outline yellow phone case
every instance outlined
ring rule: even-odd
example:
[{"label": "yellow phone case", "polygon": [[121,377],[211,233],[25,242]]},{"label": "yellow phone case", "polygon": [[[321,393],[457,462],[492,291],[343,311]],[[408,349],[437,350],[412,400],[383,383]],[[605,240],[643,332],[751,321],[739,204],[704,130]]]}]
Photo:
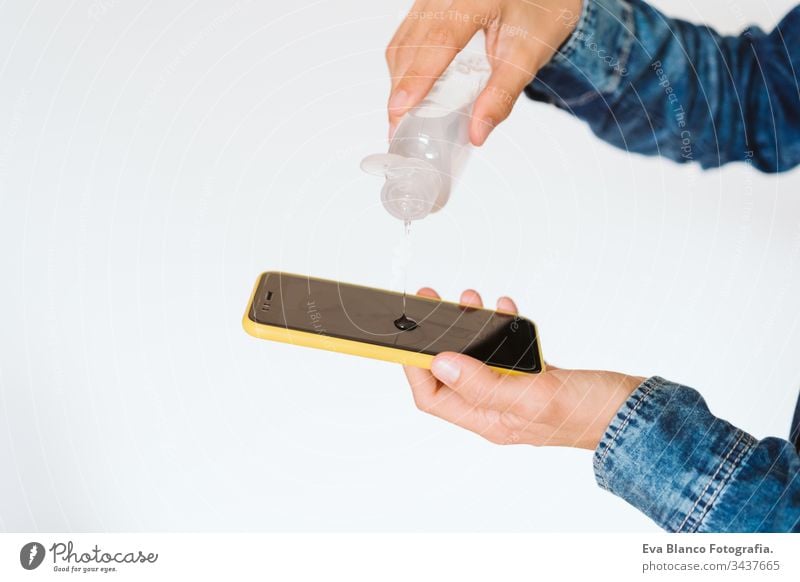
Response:
[{"label": "yellow phone case", "polygon": [[[353,355],[406,365],[422,368],[430,369],[434,356],[427,354],[328,336],[316,333],[300,331],[253,321],[249,316],[258,286],[265,273],[262,273],[256,280],[242,320],[244,330],[250,335],[257,338]],[[499,373],[510,375],[530,375],[533,373],[492,366],[488,366]],[[537,342],[542,373],[546,368],[541,351],[541,340]],[[415,298],[441,303],[460,304],[429,298],[415,296]],[[282,272],[270,272],[271,274],[293,276],[307,278],[306,276]],[[537,339],[538,340],[538,330],[533,323]],[[383,292],[396,292],[374,289]],[[314,278],[321,281],[327,279]]]}]

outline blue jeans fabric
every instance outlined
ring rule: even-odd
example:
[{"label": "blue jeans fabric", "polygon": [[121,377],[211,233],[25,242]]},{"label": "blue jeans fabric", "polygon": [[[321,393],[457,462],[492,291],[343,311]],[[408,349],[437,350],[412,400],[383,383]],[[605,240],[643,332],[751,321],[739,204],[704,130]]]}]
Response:
[{"label": "blue jeans fabric", "polygon": [[638,387],[617,413],[594,453],[594,469],[597,482],[603,488],[621,497],[645,513],[664,529],[676,532],[775,532],[798,531],[800,527],[800,458],[792,445],[787,441],[772,437],[758,440],[746,432],[711,414],[703,398],[696,390],[652,376]]},{"label": "blue jeans fabric", "polygon": [[[639,0],[584,0],[583,11],[571,36],[526,89],[526,94],[533,99],[552,103],[587,122],[594,133],[607,142],[631,152],[663,156],[680,163],[698,162],[704,169],[742,160],[767,173],[787,170],[800,163],[800,100],[798,89],[800,70],[800,6],[792,10],[770,34],[751,27],[738,36],[721,36],[709,28],[669,18]],[[577,16],[563,14],[564,22]]]},{"label": "blue jeans fabric", "polygon": [[[738,36],[723,36],[708,28],[669,18],[640,0],[584,0],[581,14],[560,14],[566,25],[572,18],[578,22],[571,36],[525,90],[530,99],[550,103],[586,122],[597,137],[633,153],[662,156],[679,163],[697,163],[707,169],[739,160],[767,173],[787,171],[800,162],[800,6],[792,10],[770,34],[751,27]],[[639,508],[664,529],[677,532],[800,531],[800,400],[797,404],[788,441],[771,437],[760,440],[712,414],[696,390],[653,376],[640,385],[616,414],[594,454],[594,467],[597,484]]]}]

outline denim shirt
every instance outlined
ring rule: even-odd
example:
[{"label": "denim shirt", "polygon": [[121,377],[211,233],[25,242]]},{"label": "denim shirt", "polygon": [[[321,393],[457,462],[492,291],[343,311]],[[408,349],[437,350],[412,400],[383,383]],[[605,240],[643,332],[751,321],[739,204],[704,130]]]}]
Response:
[{"label": "denim shirt", "polygon": [[[598,137],[629,152],[666,157],[678,163],[696,162],[706,169],[737,161],[747,163],[764,172],[783,172],[800,163],[800,6],[792,10],[770,34],[751,27],[738,36],[721,36],[709,28],[669,18],[639,0],[585,0],[580,15],[563,12],[559,17],[567,24],[577,24],[571,36],[525,90],[529,98],[554,104],[586,122]],[[594,472],[599,485],[640,509],[664,529],[677,532],[800,531],[800,401],[796,407],[788,441],[772,437],[760,440],[712,414],[698,391],[655,376],[642,383],[617,412],[594,453]]]}]

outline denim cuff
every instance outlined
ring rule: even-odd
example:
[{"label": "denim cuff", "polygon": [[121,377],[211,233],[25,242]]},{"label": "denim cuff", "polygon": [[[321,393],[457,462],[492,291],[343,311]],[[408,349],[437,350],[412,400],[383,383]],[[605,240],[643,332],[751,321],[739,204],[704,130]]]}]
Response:
[{"label": "denim cuff", "polygon": [[594,453],[594,471],[598,485],[623,499],[646,514],[665,530],[677,532],[701,532],[704,521],[712,514],[716,502],[728,486],[757,443],[754,437],[711,414],[702,396],[694,389],[654,376],[644,381],[631,395],[614,417]]},{"label": "denim cuff", "polygon": [[[526,95],[533,99],[555,103],[563,107],[573,107],[582,105],[602,95],[615,92],[628,72],[627,65],[632,45],[635,39],[633,11],[631,5],[625,0],[583,0],[583,7],[574,30],[548,63],[539,71],[536,77],[525,89]],[[566,13],[558,17],[565,22],[571,15]]]}]

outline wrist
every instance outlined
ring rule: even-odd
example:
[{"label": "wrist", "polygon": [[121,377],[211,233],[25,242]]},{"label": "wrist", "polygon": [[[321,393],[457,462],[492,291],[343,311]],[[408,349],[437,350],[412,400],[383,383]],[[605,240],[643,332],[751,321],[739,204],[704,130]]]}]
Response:
[{"label": "wrist", "polygon": [[555,23],[560,29],[559,42],[557,48],[554,52],[554,56],[558,55],[562,58],[568,58],[576,50],[576,46],[585,35],[588,28],[591,24],[588,13],[591,0],[572,0],[563,3],[561,7],[557,10],[555,17]]},{"label": "wrist", "polygon": [[591,430],[587,435],[588,438],[582,448],[592,450],[596,449],[614,418],[636,389],[645,381],[645,377],[633,376],[618,373],[608,372],[609,376],[606,380],[611,389],[607,393],[605,404],[601,406]]},{"label": "wrist", "polygon": [[[624,0],[583,0],[580,15],[570,34],[545,66],[540,69],[532,82],[524,88],[526,95],[531,99],[553,103],[566,108],[582,107],[601,96],[615,93],[629,74],[629,59],[635,40],[634,7]],[[570,25],[575,21],[574,12],[566,8],[560,19]]]}]

